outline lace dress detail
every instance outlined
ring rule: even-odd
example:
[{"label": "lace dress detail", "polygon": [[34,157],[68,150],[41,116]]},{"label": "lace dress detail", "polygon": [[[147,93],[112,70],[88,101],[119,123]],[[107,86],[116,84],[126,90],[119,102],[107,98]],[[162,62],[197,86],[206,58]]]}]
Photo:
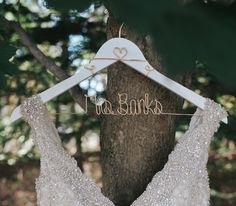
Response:
[{"label": "lace dress detail", "polygon": [[[162,171],[158,172],[148,185],[146,191],[130,206],[205,206],[209,205],[209,199],[210,195],[207,170],[206,165],[208,157],[208,146],[214,134],[217,130],[220,122],[227,114],[221,106],[210,100],[207,100],[205,110],[197,109],[191,120],[190,125],[188,130],[176,146],[173,152],[169,155],[169,159]],[[100,188],[91,180],[81,172],[76,162],[63,148],[57,131],[51,119],[48,111],[46,107],[42,102],[39,96],[34,96],[25,101],[21,107],[21,113],[25,121],[28,122],[32,129],[32,137],[35,144],[39,148],[41,165],[39,178],[36,180],[37,206],[115,206],[112,202],[102,194]]]}]

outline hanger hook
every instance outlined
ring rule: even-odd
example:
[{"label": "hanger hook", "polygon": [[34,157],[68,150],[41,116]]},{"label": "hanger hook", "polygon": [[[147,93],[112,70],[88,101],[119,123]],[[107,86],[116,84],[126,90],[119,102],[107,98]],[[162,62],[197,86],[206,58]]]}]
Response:
[{"label": "hanger hook", "polygon": [[122,23],[119,29],[119,38],[121,38],[121,34],[124,23]]}]

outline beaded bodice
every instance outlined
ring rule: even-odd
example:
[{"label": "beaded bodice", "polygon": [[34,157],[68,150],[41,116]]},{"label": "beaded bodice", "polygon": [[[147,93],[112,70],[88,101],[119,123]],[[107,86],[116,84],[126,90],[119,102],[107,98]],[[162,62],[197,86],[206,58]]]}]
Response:
[{"label": "beaded bodice", "polygon": [[[144,192],[131,206],[205,206],[209,205],[209,199],[210,195],[207,170],[206,166],[208,158],[208,146],[214,134],[218,129],[220,121],[228,115],[222,107],[211,100],[207,100],[205,110],[197,109],[190,123],[189,128],[170,155],[168,161],[163,169],[154,176]],[[40,206],[115,206],[112,202],[102,194],[100,188],[86,176],[81,171],[77,165],[76,161],[63,149],[58,133],[49,115],[47,108],[42,102],[39,96],[35,96],[26,100],[21,107],[21,112],[24,119],[32,127],[32,136],[34,143],[38,146],[41,157],[40,158],[41,165],[39,178],[36,181],[37,203]]]}]

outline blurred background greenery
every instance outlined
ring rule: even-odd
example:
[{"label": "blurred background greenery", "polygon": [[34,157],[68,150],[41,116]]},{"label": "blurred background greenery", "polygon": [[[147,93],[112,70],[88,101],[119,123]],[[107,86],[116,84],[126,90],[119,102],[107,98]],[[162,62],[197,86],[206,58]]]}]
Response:
[{"label": "blurred background greenery", "polygon": [[[218,32],[219,27],[223,32],[210,38],[206,30],[199,33],[206,35],[204,40],[195,31],[189,34],[189,40],[183,35],[182,26],[186,26],[190,30],[189,25],[178,23],[181,38],[171,39],[167,37],[163,40],[162,32],[167,31],[171,33],[171,25],[164,27],[158,27],[166,22],[161,17],[161,12],[156,16],[151,7],[157,3],[150,1],[147,7],[143,8],[143,1],[114,1],[114,5],[109,3],[110,9],[128,24],[133,26],[140,32],[147,32],[151,34],[157,46],[160,45],[160,53],[166,61],[167,72],[171,75],[176,75],[176,71],[170,71],[174,64],[180,68],[191,68],[191,89],[224,105],[230,116],[228,125],[222,125],[211,144],[208,167],[211,187],[211,205],[220,206],[236,206],[236,97],[235,70],[233,72],[235,56],[235,40],[231,39],[235,26],[228,32],[227,22],[230,26],[233,21],[225,18],[233,18],[235,24],[235,18],[227,14],[211,32]],[[0,21],[0,150],[0,206],[27,206],[36,205],[35,200],[34,182],[39,172],[39,155],[30,137],[30,128],[25,122],[19,121],[13,125],[10,122],[10,115],[14,108],[21,103],[23,99],[46,89],[58,82],[55,76],[46,70],[20,42],[19,36],[16,32],[6,29],[6,25]],[[95,54],[99,48],[106,40],[106,23],[108,16],[108,12],[103,3],[96,1],[70,1],[72,2],[33,0],[12,0],[0,1],[0,14],[10,20],[18,21],[22,27],[37,45],[39,49],[70,75],[80,70]],[[78,161],[78,165],[101,186],[101,176],[99,134],[99,120],[83,112],[80,106],[74,102],[68,92],[49,102],[48,107],[65,147]],[[81,89],[90,96],[96,95],[101,96],[105,95],[107,77],[106,70],[80,83]],[[178,129],[176,133],[176,139],[180,138],[187,128],[189,118],[182,117],[178,123]],[[192,56],[202,49],[209,49],[211,56],[205,55],[200,56],[198,61],[192,61]],[[196,37],[197,35],[199,40],[211,42],[214,46],[207,48],[204,41],[202,48],[198,48]],[[195,108],[186,102],[184,106],[184,112],[194,112]],[[72,112],[79,115],[57,114],[55,113]],[[184,47],[180,52],[170,47]],[[232,1],[226,1],[228,10],[231,6]],[[143,15],[137,16],[136,14],[142,8]],[[128,4],[134,7],[127,12]],[[220,50],[219,56],[223,55],[221,60],[216,54]],[[232,44],[230,48],[226,47],[228,43]],[[155,24],[159,29],[152,29]],[[194,52],[186,53],[186,49]],[[206,20],[206,26],[211,24]],[[227,7],[223,4],[224,12]],[[163,10],[167,6],[163,3]],[[187,70],[180,69],[180,73]],[[220,27],[223,23],[226,27]],[[202,17],[207,18],[204,13]],[[209,68],[205,62],[210,64]],[[166,60],[170,58],[170,63]]]}]

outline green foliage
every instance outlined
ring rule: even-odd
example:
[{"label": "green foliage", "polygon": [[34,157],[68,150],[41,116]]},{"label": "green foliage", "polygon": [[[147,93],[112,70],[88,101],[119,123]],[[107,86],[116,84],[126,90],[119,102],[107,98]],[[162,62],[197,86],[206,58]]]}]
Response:
[{"label": "green foliage", "polygon": [[[24,29],[43,52],[57,63],[68,74],[79,68],[79,61],[85,59],[85,56],[93,56],[93,54],[101,45],[105,40],[105,27],[103,13],[97,13],[93,8],[86,11],[86,15],[82,16],[79,12],[75,11],[64,14],[43,8],[34,3],[30,2],[16,6],[8,4],[4,9],[5,16],[15,16]],[[29,97],[42,91],[57,83],[55,76],[47,72],[47,69],[42,66],[22,44],[19,40],[19,36],[12,30],[7,32],[5,30],[1,37],[8,40],[0,41],[0,68],[1,76],[5,82],[0,93],[0,111],[1,115],[0,122],[0,164],[3,162],[7,163],[20,161],[23,159],[30,159],[39,157],[33,147],[26,149],[29,142],[29,129],[23,121],[19,121],[12,125],[9,124],[9,117],[12,111],[21,101],[21,97]],[[80,138],[84,136],[87,131],[94,130],[98,130],[99,125],[99,121],[82,112],[77,115],[54,115],[55,124],[64,143],[68,142],[74,138],[76,142],[80,142]],[[52,113],[59,112],[75,112],[76,104],[67,92],[51,102],[48,105]],[[16,53],[14,48],[9,45],[15,45],[18,50],[13,62],[17,65],[19,73],[14,70],[10,70],[11,63],[6,61]],[[16,149],[7,150],[8,145],[16,144]],[[89,82],[87,87],[83,88],[85,93],[90,89]],[[32,12],[33,3],[35,10]],[[73,64],[74,59],[78,63]],[[88,20],[91,16],[93,19]],[[10,64],[6,66],[3,65]]]},{"label": "green foliage", "polygon": [[52,8],[60,11],[61,12],[66,13],[70,10],[84,11],[87,8],[91,5],[92,1],[93,0],[73,0],[69,2],[62,0],[47,0],[48,4],[47,6],[50,8]]},{"label": "green foliage", "polygon": [[19,73],[19,71],[16,66],[9,61],[15,53],[15,48],[9,45],[9,43],[5,41],[1,41],[0,39],[0,88],[4,88],[6,85],[6,75],[15,75]]},{"label": "green foliage", "polygon": [[4,1],[0,3],[0,15],[2,10],[3,10],[5,3]]}]

